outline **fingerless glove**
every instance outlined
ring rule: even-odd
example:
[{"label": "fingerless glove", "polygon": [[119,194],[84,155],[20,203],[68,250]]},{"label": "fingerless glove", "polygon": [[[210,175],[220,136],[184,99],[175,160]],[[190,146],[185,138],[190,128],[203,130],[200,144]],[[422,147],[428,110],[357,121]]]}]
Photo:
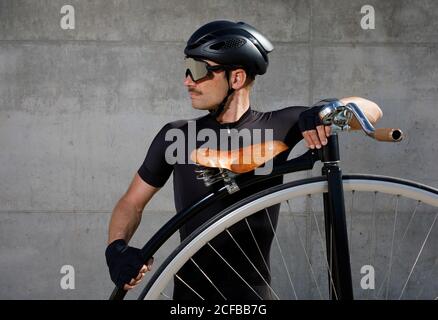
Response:
[{"label": "fingerless glove", "polygon": [[319,112],[328,104],[333,103],[337,106],[342,104],[339,100],[331,98],[332,99],[325,99],[318,102],[313,105],[308,109],[304,111],[299,115],[299,119],[298,123],[300,131],[303,132],[309,130],[315,130],[317,126],[321,125],[323,124],[319,116]]},{"label": "fingerless glove", "polygon": [[107,264],[109,268],[110,276],[113,282],[119,287],[129,283],[131,279],[137,276],[141,268],[144,264],[140,249],[128,246],[123,239],[119,239],[112,242],[107,248],[105,252],[106,260]]}]

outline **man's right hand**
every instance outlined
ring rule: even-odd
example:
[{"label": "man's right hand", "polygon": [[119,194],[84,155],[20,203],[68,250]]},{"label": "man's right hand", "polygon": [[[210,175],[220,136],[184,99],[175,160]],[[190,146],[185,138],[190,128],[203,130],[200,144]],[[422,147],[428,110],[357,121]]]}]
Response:
[{"label": "man's right hand", "polygon": [[112,242],[107,248],[105,254],[107,263],[112,281],[119,287],[123,286],[124,290],[128,290],[132,289],[142,281],[146,272],[152,270],[153,257],[149,260],[147,265],[144,264],[140,249],[128,246],[123,239],[119,239]]}]

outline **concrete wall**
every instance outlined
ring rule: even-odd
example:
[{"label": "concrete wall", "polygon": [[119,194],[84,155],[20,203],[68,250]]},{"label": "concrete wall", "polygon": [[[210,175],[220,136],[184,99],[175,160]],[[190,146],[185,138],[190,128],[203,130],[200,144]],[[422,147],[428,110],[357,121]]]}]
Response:
[{"label": "concrete wall", "polygon": [[[438,2],[433,0],[281,0],[213,0],[129,1],[0,0],[0,299],[105,299],[112,289],[104,259],[107,226],[112,209],[141,163],[150,142],[159,128],[168,121],[201,115],[191,109],[183,81],[183,49],[186,40],[197,27],[213,19],[242,20],[254,25],[274,42],[275,49],[270,56],[271,65],[266,75],[257,80],[252,105],[257,110],[270,110],[289,105],[306,105],[325,97],[362,96],[378,102],[385,114],[380,126],[401,127],[407,138],[400,144],[377,143],[358,133],[342,135],[343,172],[367,172],[398,176],[438,187],[438,175],[434,160],[438,158],[437,132],[438,68]],[[143,223],[132,242],[140,247],[173,213],[172,185],[170,180],[146,208]],[[60,285],[62,265],[72,265],[76,272],[75,290],[62,290]],[[60,27],[61,7],[68,4],[75,8],[75,30],[64,30]],[[361,25],[361,7],[368,4],[375,8],[375,30],[362,30]],[[295,153],[305,150],[300,144]]]}]

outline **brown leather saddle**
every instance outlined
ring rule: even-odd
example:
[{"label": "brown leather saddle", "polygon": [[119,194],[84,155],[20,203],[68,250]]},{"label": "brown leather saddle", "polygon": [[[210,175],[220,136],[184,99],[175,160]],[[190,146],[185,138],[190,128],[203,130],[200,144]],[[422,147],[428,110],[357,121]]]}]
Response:
[{"label": "brown leather saddle", "polygon": [[280,153],[288,149],[287,145],[281,141],[275,140],[271,141],[268,141],[233,150],[219,150],[207,148],[201,148],[193,150],[191,154],[191,160],[196,164],[211,168],[219,168],[226,169],[236,174],[249,172],[261,166],[265,163],[273,158]]}]

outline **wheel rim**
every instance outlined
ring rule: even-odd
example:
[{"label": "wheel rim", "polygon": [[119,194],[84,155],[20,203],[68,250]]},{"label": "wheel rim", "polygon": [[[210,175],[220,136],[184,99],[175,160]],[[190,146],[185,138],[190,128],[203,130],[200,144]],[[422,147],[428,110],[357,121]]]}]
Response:
[{"label": "wheel rim", "polygon": [[[218,234],[235,223],[254,213],[271,205],[295,198],[308,195],[319,194],[327,191],[327,184],[322,177],[311,182],[306,180],[290,189],[286,185],[280,190],[262,197],[241,207],[230,212],[218,215],[216,221],[208,227],[201,231],[193,233],[193,236],[186,239],[187,245],[184,249],[173,253],[169,258],[151,279],[151,281],[140,296],[140,298],[151,299],[158,299],[160,293],[164,288],[173,278],[173,274],[178,271],[181,266],[190,259],[191,256]],[[377,191],[387,194],[400,195],[405,198],[417,200],[438,208],[438,192],[434,189],[423,186],[419,189],[419,185],[413,182],[391,178],[375,176],[344,176],[344,192],[353,191],[351,190],[369,192]]]}]

